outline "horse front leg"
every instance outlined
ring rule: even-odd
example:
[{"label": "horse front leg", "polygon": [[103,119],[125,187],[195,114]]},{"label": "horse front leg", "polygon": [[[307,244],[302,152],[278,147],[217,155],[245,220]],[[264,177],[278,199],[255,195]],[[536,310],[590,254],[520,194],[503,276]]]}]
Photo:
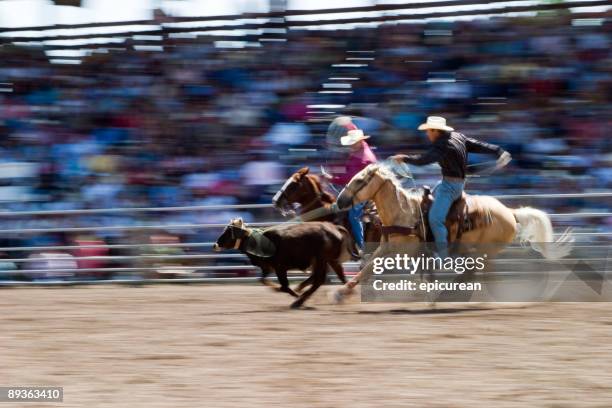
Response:
[{"label": "horse front leg", "polygon": [[368,278],[372,275],[374,266],[374,260],[386,253],[387,249],[386,243],[382,243],[371,255],[363,268],[349,281],[339,288],[332,292],[331,300],[335,303],[342,303],[346,297],[351,295],[354,291],[355,286],[362,281]]},{"label": "horse front leg", "polygon": [[351,290],[360,282],[367,279],[372,275],[374,266],[374,260],[379,257],[384,256],[388,250],[387,243],[382,243],[372,254],[362,269],[348,282],[344,286]]}]

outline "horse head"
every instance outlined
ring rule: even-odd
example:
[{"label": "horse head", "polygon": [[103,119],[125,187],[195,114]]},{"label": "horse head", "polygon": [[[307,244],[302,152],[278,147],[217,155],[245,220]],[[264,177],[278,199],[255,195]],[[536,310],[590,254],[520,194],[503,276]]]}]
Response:
[{"label": "horse head", "polygon": [[383,213],[392,218],[398,217],[402,220],[401,224],[417,222],[420,216],[420,204],[422,200],[423,191],[419,189],[404,189],[392,169],[380,163],[369,165],[355,175],[340,193],[337,199],[338,209],[347,209],[356,204],[370,200],[375,200],[379,215],[383,218]]},{"label": "horse head", "polygon": [[279,191],[275,195],[272,200],[273,205],[284,215],[295,212],[295,208],[298,204],[303,207],[310,203],[320,199],[324,194],[319,181],[316,176],[309,174],[309,167],[304,167],[296,172],[288,178]]}]

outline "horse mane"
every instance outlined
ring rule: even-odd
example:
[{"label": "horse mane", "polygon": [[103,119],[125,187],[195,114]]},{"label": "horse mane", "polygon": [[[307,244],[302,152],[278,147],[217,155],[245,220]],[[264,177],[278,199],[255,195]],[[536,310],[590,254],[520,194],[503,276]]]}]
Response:
[{"label": "horse mane", "polygon": [[415,200],[420,203],[422,199],[423,190],[419,188],[415,188],[407,189],[403,187],[401,182],[397,175],[389,166],[383,165],[379,163],[369,164],[368,168],[373,167],[369,171],[377,171],[380,176],[394,185],[397,194],[401,194],[411,201]]},{"label": "horse mane", "polygon": [[308,177],[316,186],[320,192],[321,194],[321,201],[330,204],[336,201],[335,197],[332,194],[327,191],[323,189],[322,184],[318,175],[312,174],[307,174],[306,177]]},{"label": "horse mane", "polygon": [[403,187],[400,180],[395,172],[389,166],[378,163],[374,163],[366,166],[367,172],[376,171],[382,178],[391,183],[394,187],[398,205],[406,212],[403,203],[404,202],[408,203],[410,212],[416,217],[422,217],[420,205],[423,198],[423,189],[414,187],[416,188],[407,189]]}]

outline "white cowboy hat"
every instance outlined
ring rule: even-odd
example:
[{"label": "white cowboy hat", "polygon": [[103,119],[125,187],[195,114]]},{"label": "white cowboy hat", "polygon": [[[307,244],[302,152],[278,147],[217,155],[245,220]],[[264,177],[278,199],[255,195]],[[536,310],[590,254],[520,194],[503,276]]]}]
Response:
[{"label": "white cowboy hat", "polygon": [[354,144],[362,140],[368,139],[371,136],[368,136],[364,135],[363,131],[358,129],[354,129],[356,130],[349,130],[346,136],[340,137],[340,141],[343,146],[349,146]]},{"label": "white cowboy hat", "polygon": [[434,116],[428,116],[426,123],[422,124],[418,128],[418,130],[436,129],[440,130],[449,131],[449,132],[455,129],[446,125],[446,119],[442,117]]}]

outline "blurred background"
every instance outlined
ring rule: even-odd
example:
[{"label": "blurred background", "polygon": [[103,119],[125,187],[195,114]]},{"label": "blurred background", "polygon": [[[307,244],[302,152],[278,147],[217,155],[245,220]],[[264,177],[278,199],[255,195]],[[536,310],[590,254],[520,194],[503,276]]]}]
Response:
[{"label": "blurred background", "polygon": [[[608,132],[612,125],[612,69],[610,8],[607,1],[436,1],[429,2],[307,1],[85,0],[0,0],[0,281],[33,281],[254,276],[238,254],[212,255],[209,247],[231,217],[240,215],[248,222],[276,223],[283,220],[270,206],[271,198],[289,175],[306,164],[315,171],[346,152],[331,152],[324,135],[331,118],[348,113],[366,131],[379,159],[398,153],[420,153],[429,146],[425,137],[415,129],[429,114],[440,114],[465,135],[499,144],[512,153],[514,160],[504,171],[469,178],[467,192],[498,195],[508,206],[532,205],[551,213],[558,233],[570,225],[584,242],[609,241],[611,229],[612,146]],[[413,169],[417,184],[433,184],[440,174],[436,166]],[[474,165],[492,159],[471,155]]]}]

